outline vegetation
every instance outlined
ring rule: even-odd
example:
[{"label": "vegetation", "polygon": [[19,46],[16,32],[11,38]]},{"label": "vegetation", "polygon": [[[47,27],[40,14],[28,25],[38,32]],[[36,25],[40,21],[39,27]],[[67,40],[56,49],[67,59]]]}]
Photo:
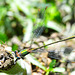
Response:
[{"label": "vegetation", "polygon": [[[30,46],[30,44],[32,44],[32,48],[36,48],[36,47],[48,44],[54,41],[60,40],[66,38],[73,36],[75,33],[75,0],[0,0],[0,40],[1,44],[6,43],[7,45],[12,47],[12,51],[16,51],[15,50],[19,51],[25,48],[31,47]],[[75,67],[72,68],[72,65],[71,67],[72,69],[69,68],[69,70],[72,70],[72,73],[71,71],[67,71],[68,63],[74,62],[75,57],[74,55],[73,59],[74,58],[72,61],[68,58],[71,54],[73,55],[71,51],[70,53],[71,49],[73,52],[74,48],[75,40],[70,40],[70,41],[59,43],[61,44],[56,44],[52,46],[48,46],[44,47],[44,49],[49,51],[50,50],[55,50],[56,52],[56,49],[61,50],[65,50],[64,53],[65,53],[67,49],[69,53],[64,54],[60,54],[62,55],[61,62],[59,61],[60,57],[59,59],[55,58],[48,57],[48,55],[44,54],[42,54],[41,50],[39,50],[34,53],[27,55],[24,59],[33,64],[31,64],[29,65],[27,62],[22,59],[22,60],[17,61],[17,65],[16,68],[19,68],[20,72],[17,70],[16,69],[12,69],[8,71],[1,71],[0,75],[6,73],[4,74],[10,75],[13,71],[15,74],[19,75],[23,74],[26,75],[26,72],[28,75],[28,71],[29,69],[29,74],[31,74],[31,69],[32,67],[32,75],[37,74],[39,75],[39,72],[42,75],[49,75],[55,74],[60,75],[67,75],[71,72],[71,75],[74,75],[72,74],[74,71]],[[58,62],[59,65],[62,61],[66,66],[62,67],[58,66],[56,66]],[[40,44],[38,43],[42,41],[44,42]],[[47,57],[43,57],[43,55],[45,56]],[[57,55],[54,57],[58,57]],[[67,54],[67,57],[63,57],[66,56]],[[55,53],[58,54],[58,53],[60,52]],[[14,70],[16,71],[14,72],[13,70]],[[37,41],[40,40],[39,42]],[[32,43],[30,42],[33,41]],[[37,65],[38,67],[36,67]],[[38,68],[38,70],[36,69]],[[41,35],[43,36],[40,36]],[[66,58],[68,59],[65,59]],[[48,60],[45,60],[46,59]],[[15,73],[16,72],[18,73]],[[31,65],[31,67],[30,66]]]}]

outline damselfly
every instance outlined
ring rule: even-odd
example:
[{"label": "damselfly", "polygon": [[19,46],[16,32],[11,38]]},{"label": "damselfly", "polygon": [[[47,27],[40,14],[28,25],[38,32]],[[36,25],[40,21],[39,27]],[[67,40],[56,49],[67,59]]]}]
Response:
[{"label": "damselfly", "polygon": [[[74,39],[75,37],[75,36],[70,37],[65,39],[59,40],[61,41],[56,41],[52,43],[45,45],[42,46],[37,48],[31,48],[31,45],[29,48],[27,49],[25,49],[19,52],[15,51],[15,54],[17,58],[17,60],[21,58],[22,57],[23,57],[28,54],[36,51],[39,49],[43,48],[49,45],[50,45],[61,42],[66,41],[72,39]],[[37,36],[41,34],[43,30],[44,24],[43,24],[41,28],[40,26],[40,30],[38,27],[39,31],[38,30],[34,30],[34,34],[31,41],[31,44],[32,46],[33,41],[33,37],[35,37],[35,34]],[[47,8],[46,6],[42,14],[42,16],[44,16],[42,23],[43,22],[45,21],[45,11]],[[40,11],[40,10],[39,9],[39,11]]]},{"label": "damselfly", "polygon": [[71,40],[69,39],[74,39],[75,37],[75,36],[73,36],[66,39],[63,39],[59,41],[55,41],[55,42],[42,46],[37,48],[32,48],[34,49],[31,48],[22,50],[22,51],[18,53],[18,52],[15,53],[17,57],[17,59],[21,59],[19,58],[24,56],[37,50],[47,46],[50,45],[64,41]]}]

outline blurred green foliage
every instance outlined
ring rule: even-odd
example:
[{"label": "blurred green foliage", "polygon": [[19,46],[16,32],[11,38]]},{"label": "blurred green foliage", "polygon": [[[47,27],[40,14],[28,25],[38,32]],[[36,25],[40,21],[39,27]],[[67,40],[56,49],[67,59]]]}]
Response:
[{"label": "blurred green foliage", "polygon": [[[61,32],[65,30],[67,22],[68,23],[73,24],[75,20],[75,9],[74,4],[75,6],[75,1],[71,0],[0,0],[0,40],[4,42],[7,41],[15,35],[19,37],[21,36],[20,40],[21,38],[23,41],[24,42],[30,40],[31,36],[32,38],[33,30],[41,30],[38,28],[43,27],[47,28],[46,29],[46,32],[49,33],[52,31],[50,31],[48,32],[48,29],[52,29],[60,33]],[[61,68],[58,68],[54,70],[53,66],[55,65],[56,61],[52,61],[46,74],[47,75],[48,75],[50,71],[54,71],[59,72],[58,70]],[[44,70],[45,70],[47,69],[43,66],[37,61],[35,59],[33,60],[33,57],[29,56],[32,58],[29,59],[28,57],[29,61],[38,66]],[[12,45],[12,50],[14,51],[19,48],[18,47],[16,44]],[[62,71],[63,73],[63,68]],[[35,60],[35,63],[34,61]]]},{"label": "blurred green foliage", "polygon": [[[13,36],[14,35],[24,35],[22,34],[26,32],[23,32],[23,29],[25,29],[27,25],[28,21],[27,23],[27,19],[29,19],[33,22],[37,22],[37,20],[35,18],[37,14],[38,10],[37,12],[38,8],[37,5],[36,7],[34,3],[38,3],[38,1],[34,1],[31,5],[30,2],[27,1],[22,1],[18,0],[14,1],[16,0],[1,0],[0,3],[0,31],[1,33],[5,33],[8,37],[9,38]],[[29,4],[26,3],[28,2]],[[37,7],[36,9],[34,8]]]},{"label": "blurred green foliage", "polygon": [[12,47],[12,51],[18,50],[18,45],[17,44],[13,44]]},{"label": "blurred green foliage", "polygon": [[46,21],[50,20],[48,21],[53,20],[57,22],[61,23],[62,19],[61,18],[60,12],[58,10],[55,5],[51,5],[53,6],[47,8],[46,13]]},{"label": "blurred green foliage", "polygon": [[[46,28],[51,28],[56,31],[59,32],[60,32],[59,27],[62,31],[63,30],[62,27],[63,26],[65,26],[65,22],[64,24],[63,19],[64,17],[62,16],[62,12],[58,11],[61,9],[60,5],[61,7],[62,3],[70,5],[72,5],[73,4],[73,0],[71,3],[72,4],[70,4],[70,0],[67,3],[67,0],[66,1],[62,0],[54,1],[56,0],[34,0],[36,1],[30,0],[31,1],[24,0],[26,1],[22,0],[0,0],[0,33],[5,34],[8,38],[12,38],[15,35],[20,36],[24,36],[23,39],[28,36],[30,37],[32,35],[26,35],[26,33],[28,34],[32,34],[33,29],[36,29],[36,27],[43,26],[48,27]],[[51,21],[55,23],[55,25],[48,24],[49,20],[51,23]],[[26,31],[30,28],[27,27],[31,27],[31,32]],[[56,30],[56,26],[58,27]],[[46,6],[47,8],[45,11]],[[69,10],[71,8],[70,6]],[[37,10],[40,9],[40,11]],[[32,26],[30,25],[31,23],[32,25]]]},{"label": "blurred green foliage", "polygon": [[7,35],[2,33],[0,33],[0,43],[4,42],[5,43],[8,39]]}]

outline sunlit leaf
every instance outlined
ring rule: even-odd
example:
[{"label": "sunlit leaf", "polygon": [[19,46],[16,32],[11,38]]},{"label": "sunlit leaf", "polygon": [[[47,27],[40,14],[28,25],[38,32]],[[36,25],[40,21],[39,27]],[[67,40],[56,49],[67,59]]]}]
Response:
[{"label": "sunlit leaf", "polygon": [[64,27],[64,26],[61,25],[53,21],[48,21],[47,26],[47,27],[57,31],[58,32],[62,32]]},{"label": "sunlit leaf", "polygon": [[7,8],[3,7],[0,7],[0,22],[2,18],[4,18],[7,13]]},{"label": "sunlit leaf", "polygon": [[8,38],[6,34],[0,33],[0,42],[2,42],[3,40],[3,42],[7,41]]},{"label": "sunlit leaf", "polygon": [[30,40],[32,32],[33,27],[33,23],[32,20],[28,19],[30,20],[27,20],[28,24],[26,28],[25,27],[26,31],[27,32],[24,32],[23,42],[28,41]]},{"label": "sunlit leaf", "polygon": [[37,66],[46,71],[48,69],[40,63],[36,58],[30,55],[28,55],[27,54],[26,59],[32,63],[33,64]]},{"label": "sunlit leaf", "polygon": [[[0,71],[0,75],[2,74],[3,75],[26,75],[26,68],[27,66],[30,70],[30,68],[26,62],[23,60],[21,59],[17,61],[16,65],[15,65],[11,68],[8,70],[3,70],[1,73]],[[31,73],[30,72],[30,74],[31,74]]]},{"label": "sunlit leaf", "polygon": [[30,12],[27,6],[24,4],[26,2],[23,2],[19,0],[20,1],[16,0],[15,1],[15,3],[18,8],[19,9],[27,15],[29,16],[30,14]]},{"label": "sunlit leaf", "polygon": [[52,60],[52,61],[49,65],[49,69],[47,70],[46,75],[49,75],[49,72],[53,70],[54,65],[56,64],[56,60]]},{"label": "sunlit leaf", "polygon": [[12,46],[12,51],[18,50],[18,45],[14,44]]},{"label": "sunlit leaf", "polygon": [[58,68],[54,68],[52,72],[65,72],[65,68],[57,67]]},{"label": "sunlit leaf", "polygon": [[56,60],[52,60],[52,61],[49,65],[49,70],[51,70],[54,66],[56,64]]}]

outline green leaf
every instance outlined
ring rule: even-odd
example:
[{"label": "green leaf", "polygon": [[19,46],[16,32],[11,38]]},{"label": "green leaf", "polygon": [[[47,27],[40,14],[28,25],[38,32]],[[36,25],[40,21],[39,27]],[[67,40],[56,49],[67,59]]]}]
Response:
[{"label": "green leaf", "polygon": [[3,42],[7,41],[8,38],[6,34],[0,33],[0,42],[2,42],[3,40]]},{"label": "green leaf", "polygon": [[19,60],[18,60],[16,64],[8,70],[2,70],[0,73],[0,75],[26,75],[26,65],[29,69],[29,67],[25,61],[21,59]]},{"label": "green leaf", "polygon": [[50,20],[58,22],[61,22],[62,19],[61,18],[60,12],[59,11],[55,5],[53,3],[51,6],[46,9],[46,21],[50,21]]},{"label": "green leaf", "polygon": [[0,7],[0,20],[5,17],[5,16],[7,13],[7,9],[3,7]]},{"label": "green leaf", "polygon": [[23,3],[21,0],[17,1],[19,0],[14,0],[16,5],[18,8],[20,10],[28,16],[32,15],[31,14],[28,7],[27,6],[24,0]]},{"label": "green leaf", "polygon": [[25,58],[33,64],[37,66],[46,71],[48,69],[40,63],[36,58],[29,54],[30,55],[25,56],[27,57]]},{"label": "green leaf", "polygon": [[65,72],[65,68],[55,67],[57,68],[54,68],[52,72]]},{"label": "green leaf", "polygon": [[29,41],[31,37],[33,27],[33,23],[31,19],[29,19],[27,20],[28,24],[26,28],[25,27],[26,31],[27,32],[24,32],[23,42]]},{"label": "green leaf", "polygon": [[12,47],[12,51],[18,50],[18,45],[17,44],[13,44]]},{"label": "green leaf", "polygon": [[61,25],[53,21],[48,21],[47,23],[47,27],[55,30],[58,32],[62,32],[64,27],[64,26]]},{"label": "green leaf", "polygon": [[52,61],[49,65],[49,71],[51,71],[56,63],[56,60],[52,60]]},{"label": "green leaf", "polygon": [[49,69],[47,70],[46,75],[49,75],[49,72],[53,70],[54,65],[56,64],[56,60],[52,60],[52,61],[49,65]]}]

